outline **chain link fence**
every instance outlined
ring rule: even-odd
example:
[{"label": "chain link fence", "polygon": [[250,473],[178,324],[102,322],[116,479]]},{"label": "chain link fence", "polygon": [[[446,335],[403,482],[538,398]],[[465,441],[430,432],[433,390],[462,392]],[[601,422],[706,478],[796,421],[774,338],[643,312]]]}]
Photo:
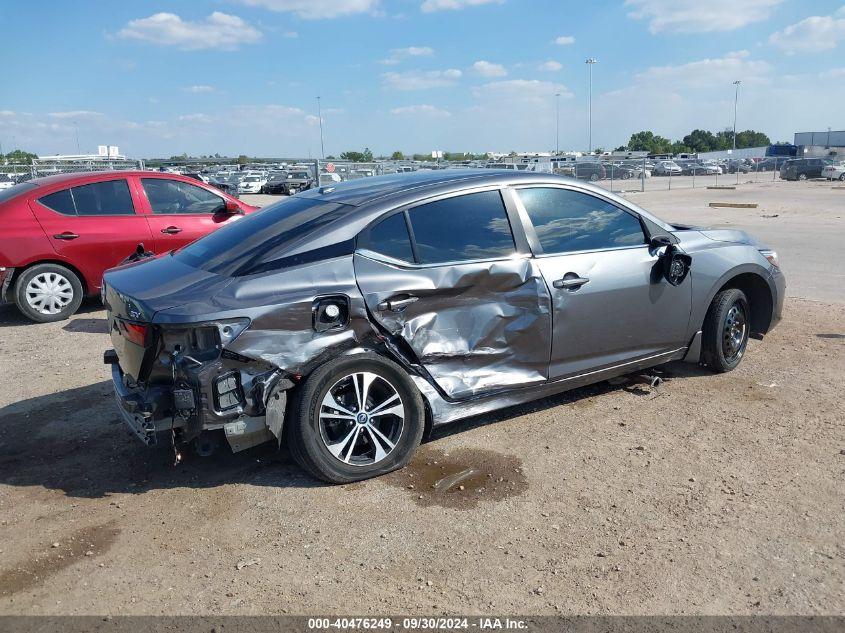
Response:
[{"label": "chain link fence", "polygon": [[68,161],[60,161],[45,159],[34,159],[31,165],[20,164],[12,164],[0,165],[0,174],[17,183],[36,178],[66,173],[119,170],[133,170],[144,169],[144,160],[97,159]]}]

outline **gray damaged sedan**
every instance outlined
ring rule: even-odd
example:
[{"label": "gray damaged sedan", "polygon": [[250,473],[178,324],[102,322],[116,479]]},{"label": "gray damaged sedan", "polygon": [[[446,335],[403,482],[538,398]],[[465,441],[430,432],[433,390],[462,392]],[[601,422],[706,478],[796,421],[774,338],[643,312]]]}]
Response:
[{"label": "gray damaged sedan", "polygon": [[438,425],[683,358],[721,373],[738,367],[750,337],[761,338],[780,320],[785,284],[775,253],[737,230],[711,230],[669,224],[603,189],[553,175],[483,170],[431,172],[373,178],[308,191],[243,218],[179,250],[106,272],[104,294],[113,349],[106,352],[121,413],[133,432],[148,445],[165,438],[178,451],[188,443],[203,456],[225,440],[235,452],[268,441],[286,445],[298,463],[316,477],[338,484],[380,475],[406,465],[427,431]]}]

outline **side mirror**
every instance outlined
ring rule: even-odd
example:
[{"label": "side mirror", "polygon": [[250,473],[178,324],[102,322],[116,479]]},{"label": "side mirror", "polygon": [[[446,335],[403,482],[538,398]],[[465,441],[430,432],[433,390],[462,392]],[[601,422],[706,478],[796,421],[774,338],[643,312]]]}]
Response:
[{"label": "side mirror", "polygon": [[650,241],[650,247],[654,249],[671,246],[673,244],[673,240],[667,235],[663,234],[659,234],[652,237]]},{"label": "side mirror", "polygon": [[238,204],[233,201],[227,200],[223,209],[222,212],[228,214],[237,214],[241,213],[241,209]]}]

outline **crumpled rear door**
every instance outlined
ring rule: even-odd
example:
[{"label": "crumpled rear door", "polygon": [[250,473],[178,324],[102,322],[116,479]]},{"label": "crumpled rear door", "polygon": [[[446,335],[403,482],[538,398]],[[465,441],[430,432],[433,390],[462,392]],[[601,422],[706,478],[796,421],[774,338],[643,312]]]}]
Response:
[{"label": "crumpled rear door", "polygon": [[549,294],[541,273],[534,260],[528,257],[488,262],[477,262],[430,267],[404,268],[356,254],[353,259],[357,281],[371,315],[381,328],[391,335],[404,339],[439,386],[450,398],[459,399],[503,389],[542,383],[547,380],[551,346],[551,311]]}]

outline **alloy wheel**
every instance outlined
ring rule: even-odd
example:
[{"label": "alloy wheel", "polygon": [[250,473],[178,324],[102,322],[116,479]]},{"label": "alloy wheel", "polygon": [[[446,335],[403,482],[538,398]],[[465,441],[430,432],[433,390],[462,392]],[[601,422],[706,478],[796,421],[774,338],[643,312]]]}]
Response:
[{"label": "alloy wheel", "polygon": [[57,314],[63,310],[72,302],[74,293],[71,283],[65,276],[55,272],[46,272],[34,276],[26,286],[25,294],[28,305],[34,310],[42,314],[49,315]]},{"label": "alloy wheel", "polygon": [[746,341],[747,317],[744,307],[738,302],[732,305],[725,318],[722,342],[724,358],[727,362],[732,363],[735,361],[743,354]]},{"label": "alloy wheel", "polygon": [[381,462],[391,454],[402,435],[405,417],[405,407],[397,388],[383,377],[371,372],[356,372],[342,377],[330,387],[320,403],[319,414],[320,435],[325,446],[334,457],[343,463],[354,466],[369,466]]}]

